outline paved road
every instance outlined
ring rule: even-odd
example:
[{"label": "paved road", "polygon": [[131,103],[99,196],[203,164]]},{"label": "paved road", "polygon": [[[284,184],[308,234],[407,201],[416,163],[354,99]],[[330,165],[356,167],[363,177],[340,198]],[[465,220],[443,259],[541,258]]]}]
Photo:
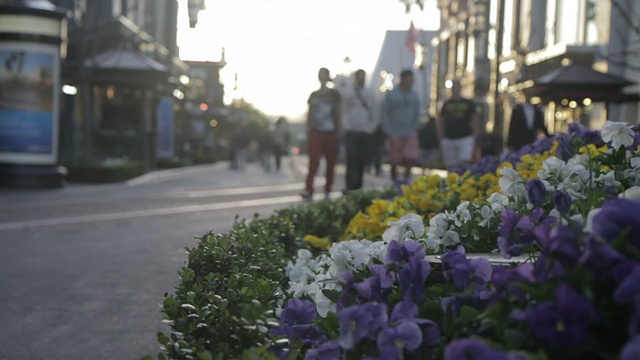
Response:
[{"label": "paved road", "polygon": [[[256,165],[252,165],[244,172],[233,172],[225,163],[154,172],[127,182],[105,185],[71,184],[62,189],[0,189],[0,360],[71,359],[137,359],[146,354],[155,354],[160,350],[155,338],[157,331],[165,331],[159,306],[165,293],[171,293],[178,282],[177,272],[186,260],[185,248],[197,245],[196,237],[209,231],[226,232],[231,228],[235,216],[250,217],[256,212],[266,216],[274,210],[300,201],[299,193],[302,188],[304,158],[292,159],[280,173],[265,173]],[[378,186],[388,183],[384,178],[368,177],[366,186]],[[335,190],[343,189],[343,170],[339,168]],[[341,196],[337,190],[332,196]]]}]

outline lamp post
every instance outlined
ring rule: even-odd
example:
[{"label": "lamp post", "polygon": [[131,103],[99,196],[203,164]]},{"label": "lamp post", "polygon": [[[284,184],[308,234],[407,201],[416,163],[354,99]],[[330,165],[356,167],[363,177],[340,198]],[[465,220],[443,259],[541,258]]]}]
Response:
[{"label": "lamp post", "polygon": [[61,186],[66,175],[66,168],[58,166],[60,94],[61,90],[60,77],[62,46],[66,40],[66,14],[47,0],[0,0],[0,61],[3,65],[0,69],[0,183],[15,185],[43,185],[57,187]]}]

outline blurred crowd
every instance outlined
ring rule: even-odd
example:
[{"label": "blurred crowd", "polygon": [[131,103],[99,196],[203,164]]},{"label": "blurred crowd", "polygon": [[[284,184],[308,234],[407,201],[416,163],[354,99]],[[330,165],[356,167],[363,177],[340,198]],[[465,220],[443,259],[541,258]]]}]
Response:
[{"label": "blurred crowd", "polygon": [[[414,75],[411,69],[401,70],[398,83],[379,100],[371,88],[366,86],[366,74],[364,70],[357,70],[346,84],[332,84],[333,80],[327,68],[320,68],[317,75],[320,87],[309,95],[306,122],[306,151],[308,155],[308,169],[302,196],[305,200],[312,200],[314,192],[314,182],[319,169],[320,162],[324,160],[324,193],[326,198],[333,189],[336,162],[343,161],[346,167],[344,192],[362,189],[364,174],[368,172],[377,176],[383,176],[382,165],[388,163],[390,180],[397,183],[410,181],[413,166],[425,169],[450,169],[477,163],[484,155],[498,155],[506,151],[515,151],[533,142],[541,135],[549,136],[541,110],[525,100],[514,106],[506,141],[500,136],[485,132],[478,115],[477,107],[473,100],[462,96],[460,82],[454,79],[450,84],[450,97],[442,104],[437,114],[429,115],[423,111],[422,100],[414,89]],[[243,171],[251,153],[266,172],[280,171],[283,157],[292,150],[291,131],[288,121],[281,117],[252,140],[243,124],[239,123],[232,137],[230,147],[232,155],[231,168]]]}]

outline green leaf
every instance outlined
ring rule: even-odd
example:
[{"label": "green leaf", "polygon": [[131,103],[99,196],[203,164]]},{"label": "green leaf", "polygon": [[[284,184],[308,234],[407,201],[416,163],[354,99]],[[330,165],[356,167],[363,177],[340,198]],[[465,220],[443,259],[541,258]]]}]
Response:
[{"label": "green leaf", "polygon": [[213,360],[213,358],[212,354],[208,351],[204,350],[206,351],[199,352],[197,355],[198,359],[201,360]]},{"label": "green leaf", "polygon": [[470,323],[474,322],[477,318],[479,314],[479,312],[475,309],[467,305],[462,305],[459,312],[459,318],[461,318],[464,323]]},{"label": "green leaf", "polygon": [[505,333],[505,339],[507,344],[507,348],[515,349],[520,348],[527,342],[528,338],[527,334],[517,330],[513,329],[506,329],[504,335]]},{"label": "green leaf", "polygon": [[337,303],[340,297],[340,292],[335,290],[333,290],[323,289],[322,291],[323,295],[327,297],[330,300],[335,303]]}]

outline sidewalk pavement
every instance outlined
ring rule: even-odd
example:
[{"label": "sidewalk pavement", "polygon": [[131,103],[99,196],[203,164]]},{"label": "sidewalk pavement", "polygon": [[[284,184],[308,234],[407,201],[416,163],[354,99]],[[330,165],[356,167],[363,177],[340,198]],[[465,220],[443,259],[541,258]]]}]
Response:
[{"label": "sidewalk pavement", "polygon": [[[228,188],[293,184],[298,183],[300,192],[304,191],[304,183],[307,172],[308,158],[304,155],[288,156],[283,158],[281,168],[278,172],[273,169],[269,172],[265,171],[258,162],[249,162],[244,170],[235,170],[230,168],[228,161],[223,161],[212,164],[197,165],[180,168],[160,170],[156,170],[126,182],[126,186],[136,186],[148,183],[152,183],[173,177],[179,177],[197,175],[199,171],[204,176],[208,176],[215,180],[215,187],[221,189]],[[393,185],[389,174],[390,170],[389,165],[384,164],[380,175],[365,173],[364,189],[378,189]],[[335,180],[331,197],[333,198],[341,196],[345,186],[345,164],[338,163],[335,170]],[[324,162],[321,161],[314,184],[316,188],[316,196],[324,197],[322,189],[324,182]],[[414,167],[412,173],[414,178],[421,175],[434,173],[446,177],[446,171],[428,169],[424,172],[422,168]]]}]

